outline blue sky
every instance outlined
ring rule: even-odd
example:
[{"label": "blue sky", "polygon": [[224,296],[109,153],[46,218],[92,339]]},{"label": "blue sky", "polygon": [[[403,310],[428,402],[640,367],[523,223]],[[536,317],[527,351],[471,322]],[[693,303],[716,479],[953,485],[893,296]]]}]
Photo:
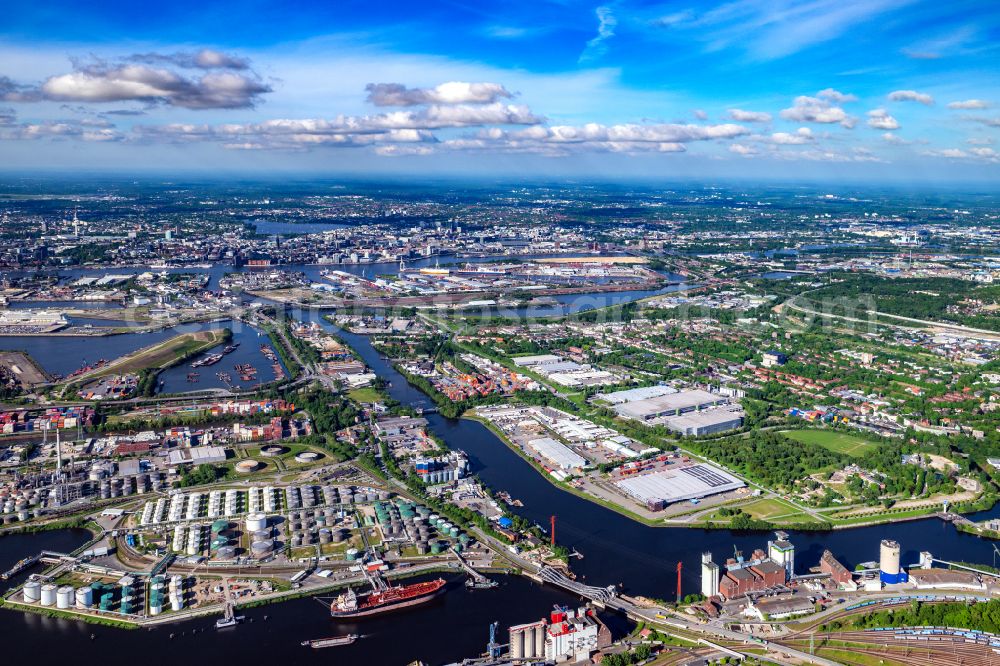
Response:
[{"label": "blue sky", "polygon": [[746,176],[881,180],[998,181],[1000,163],[1000,5],[986,1],[845,0],[694,2],[459,1],[426,3],[194,2],[183,0],[148,7],[104,1],[96,8],[58,1],[8,3],[0,33],[0,149],[6,169],[79,168],[414,174],[448,173],[612,178]]}]

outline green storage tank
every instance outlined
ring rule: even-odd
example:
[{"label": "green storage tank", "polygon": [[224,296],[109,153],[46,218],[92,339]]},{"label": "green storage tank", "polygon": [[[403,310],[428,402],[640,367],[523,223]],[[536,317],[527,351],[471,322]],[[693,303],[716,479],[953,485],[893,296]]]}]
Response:
[{"label": "green storage tank", "polygon": [[229,521],[220,519],[213,522],[211,527],[211,531],[213,534],[217,534],[229,528]]}]

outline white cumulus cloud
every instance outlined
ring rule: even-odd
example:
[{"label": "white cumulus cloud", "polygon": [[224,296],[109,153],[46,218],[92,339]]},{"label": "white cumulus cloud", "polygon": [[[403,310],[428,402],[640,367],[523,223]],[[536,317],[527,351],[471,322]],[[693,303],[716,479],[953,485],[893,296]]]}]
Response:
[{"label": "white cumulus cloud", "polygon": [[878,108],[872,110],[867,113],[868,119],[867,123],[870,128],[883,130],[895,130],[900,128],[900,123],[883,108]]},{"label": "white cumulus cloud", "polygon": [[729,151],[736,154],[744,156],[752,156],[758,154],[757,149],[752,146],[738,143],[734,143],[729,146]]},{"label": "white cumulus cloud", "polygon": [[410,88],[398,83],[372,83],[365,86],[368,93],[367,101],[378,106],[410,106],[428,104],[481,104],[494,103],[501,99],[508,99],[514,96],[502,85],[497,83],[483,82],[476,83],[453,81],[440,84],[432,88]]},{"label": "white cumulus cloud", "polygon": [[952,102],[947,105],[949,109],[964,110],[981,110],[989,108],[990,104],[984,100],[976,99],[967,99],[969,100],[956,101]]},{"label": "white cumulus cloud", "polygon": [[774,133],[770,136],[770,141],[775,144],[780,145],[801,145],[813,142],[815,138],[809,128],[803,127],[798,129],[795,133],[778,132]]},{"label": "white cumulus cloud", "polygon": [[849,129],[854,127],[857,119],[850,115],[842,108],[825,99],[807,96],[799,96],[794,99],[793,106],[780,112],[780,116],[787,120],[825,124],[838,124]]},{"label": "white cumulus cloud", "polygon": [[891,101],[911,101],[920,103],[926,105],[934,105],[934,98],[930,95],[925,93],[921,93],[914,90],[899,90],[891,92],[887,97]]},{"label": "white cumulus cloud", "polygon": [[164,104],[192,109],[227,108],[246,108],[254,106],[262,94],[272,91],[270,87],[255,76],[229,71],[211,71],[199,77],[187,77],[172,70],[140,64],[125,64],[111,67],[95,66],[48,78],[39,88],[43,97],[50,100],[95,103],[133,101]]},{"label": "white cumulus cloud", "polygon": [[729,117],[733,120],[739,122],[764,123],[770,122],[772,118],[771,114],[764,112],[749,111],[736,108],[728,109]]},{"label": "white cumulus cloud", "polygon": [[832,88],[827,88],[817,93],[817,97],[826,99],[836,104],[841,104],[855,102],[859,99],[855,95],[851,94],[843,93]]}]

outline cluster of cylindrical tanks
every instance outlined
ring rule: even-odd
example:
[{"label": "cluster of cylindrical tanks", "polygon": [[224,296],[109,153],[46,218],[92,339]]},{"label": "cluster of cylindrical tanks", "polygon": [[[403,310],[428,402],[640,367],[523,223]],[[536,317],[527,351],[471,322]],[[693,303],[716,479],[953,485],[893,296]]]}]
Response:
[{"label": "cluster of cylindrical tanks", "polygon": [[121,477],[106,478],[103,473],[98,472],[95,479],[95,468],[90,471],[90,478],[96,485],[96,495],[101,499],[109,499],[129,496],[136,494],[148,493],[152,490],[160,491],[163,487],[163,481],[159,473],[146,473]]},{"label": "cluster of cylindrical tanks", "polygon": [[192,556],[200,554],[204,549],[208,527],[204,525],[192,525],[188,527],[186,554]]},{"label": "cluster of cylindrical tanks", "polygon": [[510,657],[512,661],[527,660],[545,657],[546,626],[544,621],[531,624],[511,627],[509,631],[510,645]]},{"label": "cluster of cylindrical tanks", "polygon": [[[245,491],[236,489],[214,490],[207,493],[195,492],[191,493],[175,492],[169,496],[146,502],[140,514],[139,525],[150,526],[165,522],[174,522],[203,519],[234,518],[246,512],[253,514],[278,512],[283,506],[292,512],[304,509],[318,511],[323,507],[388,500],[390,496],[388,492],[377,493],[351,486],[340,488],[329,485],[300,485],[283,489],[272,486],[264,487],[254,486]],[[317,527],[331,526],[335,521],[329,519],[334,514],[330,508],[326,514],[316,516]],[[303,531],[309,528],[292,526],[293,531]]]},{"label": "cluster of cylindrical tanks", "polygon": [[343,519],[345,514],[342,509],[326,508],[316,508],[318,509],[296,511],[290,512],[287,517],[289,530],[291,534],[290,546],[294,548],[319,544],[341,544],[350,537],[350,529],[337,526]]},{"label": "cluster of cylindrical tanks", "polygon": [[8,524],[17,521],[25,521],[42,516],[42,504],[47,491],[40,492],[36,491],[30,494],[30,498],[23,495],[14,499],[6,499],[0,506],[3,510],[2,523]]},{"label": "cluster of cylindrical tanks", "polygon": [[280,498],[278,489],[269,485],[268,487],[253,487],[248,490],[248,505],[249,511],[253,513],[263,512],[276,512],[280,507]]},{"label": "cluster of cylindrical tanks", "polygon": [[0,503],[0,513],[4,514],[3,519],[4,524],[16,521],[25,521],[37,516],[47,494],[47,490],[31,489],[23,489],[14,494],[4,497]]},{"label": "cluster of cylindrical tanks", "polygon": [[[142,525],[146,525],[156,523],[161,523],[165,521],[168,509],[167,499],[164,496],[157,499],[154,506],[150,501],[146,503],[140,522]],[[151,505],[153,508],[146,513]]]},{"label": "cluster of cylindrical tanks", "polygon": [[185,582],[184,578],[179,575],[175,575],[171,577],[169,585],[169,599],[172,611],[178,611],[184,608],[184,594]]},{"label": "cluster of cylindrical tanks", "polygon": [[231,546],[231,533],[232,523],[226,519],[217,519],[210,526],[202,524],[176,525],[173,529],[173,534],[171,544],[172,551],[193,556],[203,553],[207,545],[210,551],[216,558],[231,559],[235,556],[235,547]]},{"label": "cluster of cylindrical tanks", "polygon": [[100,600],[99,608],[103,611],[111,611],[114,605],[115,591],[120,593],[119,609],[122,614],[134,613],[136,609],[136,589],[134,585],[134,579],[126,578],[123,585],[119,588],[111,584],[98,582],[76,588],[70,585],[59,586],[33,579],[26,582],[22,589],[22,599],[24,603],[54,608],[60,610],[89,610],[94,608],[95,598]]},{"label": "cluster of cylindrical tanks", "polygon": [[[226,519],[217,519],[212,524],[210,530],[211,534],[210,551],[216,558],[226,559],[230,559],[230,541],[229,532],[231,525],[230,521]],[[234,555],[236,549],[232,549]]]},{"label": "cluster of cylindrical tanks", "polygon": [[167,519],[172,522],[182,520],[186,515],[186,510],[188,499],[188,495],[184,493],[175,493],[170,497],[168,513]]},{"label": "cluster of cylindrical tanks", "polygon": [[436,555],[444,552],[450,547],[451,543],[442,539],[459,540],[455,547],[458,551],[468,546],[471,540],[467,534],[441,516],[434,514],[425,506],[411,503],[405,500],[398,499],[393,502],[378,501],[375,505],[375,515],[387,540],[413,541],[418,555],[432,554]]},{"label": "cluster of cylindrical tanks", "polygon": [[[311,508],[324,505],[361,503],[376,502],[379,498],[379,493],[370,491],[353,486],[348,486],[343,489],[328,485],[324,486],[304,485],[288,487],[286,493],[288,510],[295,510],[305,508]],[[383,493],[387,500],[389,494]]]},{"label": "cluster of cylindrical tanks", "polygon": [[165,577],[161,575],[157,575],[150,580],[150,588],[148,608],[150,616],[155,616],[162,613],[166,596],[166,584]]},{"label": "cluster of cylindrical tanks", "polygon": [[203,493],[195,492],[189,496],[187,506],[186,519],[191,520],[199,518],[203,513]]},{"label": "cluster of cylindrical tanks", "polygon": [[234,516],[240,513],[242,493],[235,489],[228,489],[225,493],[225,516]]}]

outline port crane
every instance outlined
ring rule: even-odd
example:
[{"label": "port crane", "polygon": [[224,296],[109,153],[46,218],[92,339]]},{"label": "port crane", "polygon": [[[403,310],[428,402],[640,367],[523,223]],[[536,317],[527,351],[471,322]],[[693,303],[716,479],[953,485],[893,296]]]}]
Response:
[{"label": "port crane", "polygon": [[496,642],[496,634],[499,624],[496,620],[490,624],[489,633],[489,642],[487,646],[487,652],[490,659],[495,660],[499,659],[501,655],[502,646]]}]

